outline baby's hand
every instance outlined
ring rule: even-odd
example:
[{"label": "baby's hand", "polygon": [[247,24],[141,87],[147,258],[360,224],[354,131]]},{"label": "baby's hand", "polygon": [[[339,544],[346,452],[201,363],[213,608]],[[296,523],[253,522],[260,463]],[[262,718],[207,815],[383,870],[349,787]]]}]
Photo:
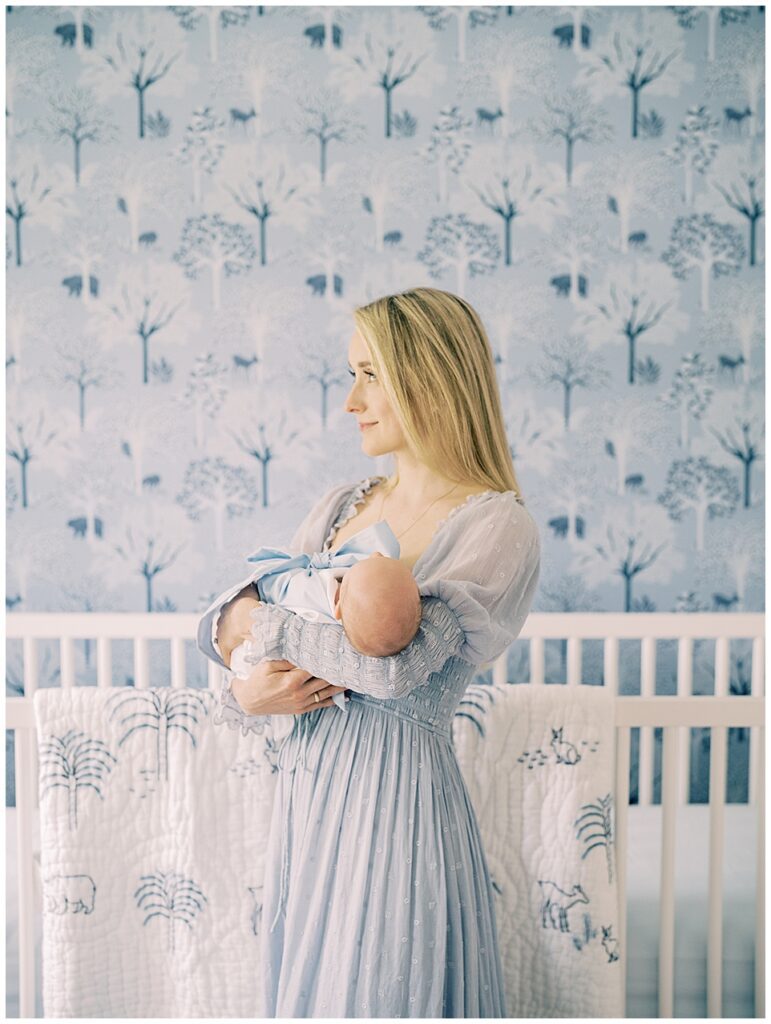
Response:
[{"label": "baby's hand", "polygon": [[253,645],[250,639],[246,639],[241,643],[235,647],[231,654],[229,668],[238,678],[244,679],[249,678],[257,663],[257,658],[250,658],[253,649]]}]

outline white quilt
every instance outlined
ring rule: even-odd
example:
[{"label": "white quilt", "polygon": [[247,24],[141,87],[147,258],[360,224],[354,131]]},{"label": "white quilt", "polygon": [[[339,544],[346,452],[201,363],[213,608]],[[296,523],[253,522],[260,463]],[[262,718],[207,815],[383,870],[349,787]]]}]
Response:
[{"label": "white quilt", "polygon": [[[46,1017],[253,1017],[260,1003],[257,958],[264,852],[275,784],[277,748],[288,724],[284,715],[262,735],[211,726],[216,698],[208,689],[146,689],[44,688],[33,695],[38,737],[43,919],[43,1006]],[[453,729],[459,760],[477,814],[494,883],[508,1010],[512,1017],[622,1017],[620,980],[624,957],[618,947],[614,849],[612,700],[600,687],[581,687],[471,686],[456,715]]]},{"label": "white quilt", "polygon": [[626,958],[618,937],[618,891],[616,881],[614,777],[614,700],[603,686],[474,685],[468,688],[453,722],[453,741],[480,828],[496,895],[496,915],[506,988],[507,1011],[511,1017],[624,1018],[622,981]]}]

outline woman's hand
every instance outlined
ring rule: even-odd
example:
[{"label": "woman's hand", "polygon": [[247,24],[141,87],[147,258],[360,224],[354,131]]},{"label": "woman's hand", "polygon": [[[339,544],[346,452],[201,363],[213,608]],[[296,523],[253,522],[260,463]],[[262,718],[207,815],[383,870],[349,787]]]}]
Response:
[{"label": "woman's hand", "polygon": [[[237,702],[246,713],[252,715],[277,714],[300,714],[320,708],[333,705],[332,696],[344,692],[346,688],[330,684],[285,660],[269,660],[261,663],[255,667],[247,679],[235,677],[231,683],[231,691]],[[314,698],[314,692],[319,694],[319,703]]]}]

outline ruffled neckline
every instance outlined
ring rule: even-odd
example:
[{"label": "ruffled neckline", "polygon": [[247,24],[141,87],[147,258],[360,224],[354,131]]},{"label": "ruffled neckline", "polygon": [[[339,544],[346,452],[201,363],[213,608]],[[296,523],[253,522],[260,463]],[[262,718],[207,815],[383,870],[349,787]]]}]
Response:
[{"label": "ruffled neckline", "polygon": [[374,484],[388,478],[383,476],[372,476],[366,478],[355,487],[339,515],[332,524],[322,549],[326,551],[343,525],[356,514],[356,507],[362,503]]},{"label": "ruffled neckline", "polygon": [[[327,550],[340,528],[355,515],[357,506],[362,503],[374,484],[388,478],[384,476],[372,476],[366,478],[357,485],[352,492],[350,498],[333,524],[325,541],[323,551]],[[483,498],[493,495],[513,494],[518,504],[525,505],[520,496],[513,491],[506,491],[502,492],[492,489],[488,489],[483,491],[469,494],[464,501],[451,509],[447,516],[437,523],[430,541],[412,567],[413,574],[439,539],[439,535],[443,528],[452,520],[454,516]]]}]

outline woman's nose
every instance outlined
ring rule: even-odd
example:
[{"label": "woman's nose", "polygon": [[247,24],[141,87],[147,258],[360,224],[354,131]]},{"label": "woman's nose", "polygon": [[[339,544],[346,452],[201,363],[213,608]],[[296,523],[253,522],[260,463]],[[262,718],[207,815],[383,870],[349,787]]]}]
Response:
[{"label": "woman's nose", "polygon": [[357,400],[356,392],[357,384],[354,384],[349,391],[345,404],[345,412],[354,412],[361,409],[361,403]]}]

